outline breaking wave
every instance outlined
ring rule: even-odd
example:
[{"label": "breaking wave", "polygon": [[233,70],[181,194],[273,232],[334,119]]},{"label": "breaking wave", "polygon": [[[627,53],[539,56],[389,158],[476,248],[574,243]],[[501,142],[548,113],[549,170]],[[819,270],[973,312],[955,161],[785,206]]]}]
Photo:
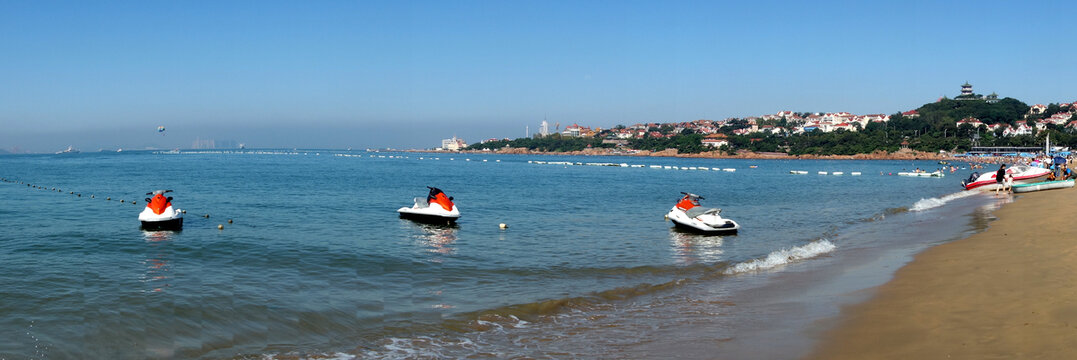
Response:
[{"label": "breaking wave", "polygon": [[937,198],[928,198],[917,201],[908,211],[917,212],[939,207],[953,200],[963,198],[977,194],[977,191],[963,191],[950,194]]},{"label": "breaking wave", "polygon": [[764,258],[751,260],[737,264],[725,270],[725,274],[733,274],[770,269],[797,261],[814,257],[831,252],[837,247],[834,244],[824,239],[820,239],[801,246],[794,247],[787,249],[781,249],[770,253]]}]

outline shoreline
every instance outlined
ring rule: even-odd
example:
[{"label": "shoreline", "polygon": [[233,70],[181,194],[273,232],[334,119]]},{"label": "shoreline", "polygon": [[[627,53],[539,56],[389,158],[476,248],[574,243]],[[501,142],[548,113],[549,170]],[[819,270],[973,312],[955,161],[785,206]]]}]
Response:
[{"label": "shoreline", "polygon": [[1077,274],[1077,229],[1068,225],[1070,215],[1077,207],[1077,191],[1065,189],[1024,194],[1017,201],[1005,205],[994,213],[997,219],[984,231],[965,238],[930,248],[915,256],[913,260],[898,270],[890,281],[877,288],[870,300],[843,308],[833,328],[824,332],[808,359],[917,358],[1070,358],[1077,354],[1077,285],[1072,280]]},{"label": "shoreline", "polygon": [[716,151],[691,154],[681,154],[675,149],[669,149],[655,152],[646,150],[630,153],[604,148],[595,148],[578,151],[558,152],[538,151],[522,148],[507,148],[492,151],[470,150],[453,151],[445,150],[401,150],[405,152],[440,153],[455,154],[485,154],[508,155],[545,155],[568,156],[614,156],[647,157],[695,158],[714,159],[750,159],[783,160],[940,160],[969,162],[969,158],[964,158],[927,152],[923,152],[904,149],[891,153],[883,151],[877,151],[872,153],[849,155],[791,155],[784,153],[759,153],[747,151],[740,151],[735,156]]}]

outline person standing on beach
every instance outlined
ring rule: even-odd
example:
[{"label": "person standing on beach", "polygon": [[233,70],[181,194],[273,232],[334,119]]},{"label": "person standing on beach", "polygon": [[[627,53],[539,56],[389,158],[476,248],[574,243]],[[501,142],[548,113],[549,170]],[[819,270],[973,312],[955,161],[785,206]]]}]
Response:
[{"label": "person standing on beach", "polygon": [[1004,187],[1004,181],[1006,172],[1005,169],[1006,165],[1002,164],[999,169],[996,173],[996,177],[995,177],[997,185],[996,190],[996,196],[998,195],[1000,190]]},{"label": "person standing on beach", "polygon": [[1006,191],[1009,193],[1013,193],[1013,187],[1014,175],[1011,173],[1006,173],[1005,176],[1005,183]]}]

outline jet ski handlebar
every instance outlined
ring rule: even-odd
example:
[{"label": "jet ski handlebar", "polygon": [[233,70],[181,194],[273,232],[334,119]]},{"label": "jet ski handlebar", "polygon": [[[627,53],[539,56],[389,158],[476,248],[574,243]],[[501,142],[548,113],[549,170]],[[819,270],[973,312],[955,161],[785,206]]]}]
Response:
[{"label": "jet ski handlebar", "polygon": [[162,194],[170,192],[173,192],[173,190],[154,190],[156,191],[148,192],[147,191],[146,195],[153,195]]},{"label": "jet ski handlebar", "polygon": [[701,200],[705,200],[705,198],[701,196],[691,193],[683,192],[679,192],[682,194],[689,197],[695,198]]}]

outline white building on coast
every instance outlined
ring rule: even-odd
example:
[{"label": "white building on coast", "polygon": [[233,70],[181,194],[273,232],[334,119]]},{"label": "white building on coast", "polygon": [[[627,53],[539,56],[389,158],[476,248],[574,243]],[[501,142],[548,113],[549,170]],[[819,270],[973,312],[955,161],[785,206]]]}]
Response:
[{"label": "white building on coast", "polygon": [[458,138],[454,136],[449,139],[443,139],[441,147],[437,150],[457,151],[468,147],[464,139]]}]

